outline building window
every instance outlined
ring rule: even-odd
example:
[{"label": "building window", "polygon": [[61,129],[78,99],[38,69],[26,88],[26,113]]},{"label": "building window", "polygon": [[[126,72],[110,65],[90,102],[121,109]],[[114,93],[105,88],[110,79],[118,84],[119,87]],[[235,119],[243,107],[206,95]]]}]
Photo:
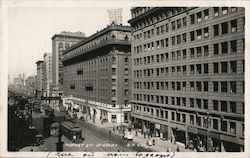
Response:
[{"label": "building window", "polygon": [[237,7],[231,7],[231,12],[235,12],[237,9]]},{"label": "building window", "polygon": [[218,104],[218,100],[213,100],[213,110],[218,111],[219,109]]},{"label": "building window", "polygon": [[172,45],[175,45],[175,36],[174,36],[170,39],[172,39]]},{"label": "building window", "polygon": [[201,117],[199,116],[197,117],[196,118],[196,122],[197,126],[201,126]]},{"label": "building window", "polygon": [[177,121],[180,122],[180,113],[177,113]]},{"label": "building window", "polygon": [[181,42],[181,35],[177,35],[177,44],[180,44]]},{"label": "building window", "polygon": [[194,107],[194,98],[190,98],[190,107]]},{"label": "building window", "polygon": [[186,59],[186,49],[184,49],[183,51],[182,49],[183,55],[183,59]]},{"label": "building window", "polygon": [[190,90],[193,91],[194,91],[194,82],[190,82]]},{"label": "building window", "polygon": [[175,113],[173,112],[171,112],[172,115],[171,116],[172,120],[175,120]]},{"label": "building window", "polygon": [[214,55],[218,55],[219,53],[219,44],[215,44],[213,45],[214,49]]},{"label": "building window", "polygon": [[177,29],[181,28],[181,19],[180,19],[178,20],[177,21]]},{"label": "building window", "polygon": [[214,17],[220,16],[219,15],[219,7],[215,7],[213,8],[214,10]]},{"label": "building window", "polygon": [[172,24],[172,30],[175,30],[175,21],[174,21],[170,24]]},{"label": "building window", "polygon": [[209,9],[205,9],[207,10],[204,10],[204,19],[207,20],[209,19]]},{"label": "building window", "polygon": [[204,38],[208,38],[209,36],[209,34],[208,27],[207,27],[203,29],[204,31]]},{"label": "building window", "polygon": [[222,14],[224,15],[228,13],[228,7],[222,7]]},{"label": "building window", "polygon": [[228,67],[227,62],[221,62],[221,73],[227,73],[228,71]]},{"label": "building window", "polygon": [[213,84],[213,90],[214,92],[218,92],[218,82],[214,81]]},{"label": "building window", "polygon": [[203,81],[204,87],[204,91],[208,91],[208,82],[206,80],[204,83]]},{"label": "building window", "polygon": [[197,55],[197,57],[201,57],[202,55],[202,51],[201,47],[197,47],[196,49]]},{"label": "building window", "polygon": [[218,63],[213,63],[214,69],[214,74],[218,73],[219,72]]},{"label": "building window", "polygon": [[190,115],[190,124],[193,125],[194,125],[194,116],[192,115]]},{"label": "building window", "polygon": [[237,51],[237,41],[235,39],[234,41],[230,41],[230,44],[231,48],[230,46],[231,50],[231,53],[236,53]]},{"label": "building window", "polygon": [[182,98],[182,106],[186,106],[186,98]]},{"label": "building window", "polygon": [[221,111],[223,112],[227,112],[227,101],[221,101]]},{"label": "building window", "polygon": [[230,102],[230,112],[232,113],[236,113],[236,102]]},{"label": "building window", "polygon": [[228,32],[228,22],[225,22],[221,24],[222,32],[222,34],[227,34]]},{"label": "building window", "polygon": [[221,48],[222,50],[221,49],[222,54],[228,53],[228,43],[227,42],[223,42],[222,44],[221,42]]},{"label": "building window", "polygon": [[208,100],[207,99],[203,99],[203,107],[204,109],[208,109]]},{"label": "building window", "polygon": [[204,74],[208,74],[208,64],[203,64]]},{"label": "building window", "polygon": [[231,71],[229,72],[233,73],[236,73],[237,71],[237,62],[235,61],[230,61],[230,67]]},{"label": "building window", "polygon": [[221,84],[221,92],[227,92],[227,81],[222,81]]},{"label": "building window", "polygon": [[230,133],[232,134],[236,134],[236,123],[234,122],[230,122]]},{"label": "building window", "polygon": [[230,84],[230,92],[232,93],[236,93],[236,81],[231,81]]},{"label": "building window", "polygon": [[218,120],[217,119],[213,119],[213,129],[218,130]]},{"label": "building window", "polygon": [[203,13],[199,12],[195,15],[197,15],[197,21],[198,23],[202,21],[202,14]]},{"label": "building window", "polygon": [[195,15],[193,13],[191,16],[190,14],[191,24],[193,24],[195,23]]},{"label": "building window", "polygon": [[187,18],[185,17],[182,19],[183,23],[183,26],[184,28],[187,24]]},{"label": "building window", "polygon": [[201,109],[202,108],[201,105],[201,99],[196,99],[196,102],[197,108]]},{"label": "building window", "polygon": [[237,30],[237,19],[230,21],[231,25],[231,32],[236,32]]},{"label": "building window", "polygon": [[196,31],[197,36],[197,40],[200,40],[202,36],[200,35],[202,35],[201,32],[202,32],[200,28],[199,30]]},{"label": "building window", "polygon": [[227,121],[221,121],[221,131],[227,132]]},{"label": "building window", "polygon": [[218,36],[219,34],[219,25],[215,25],[213,26],[214,28],[214,36]]},{"label": "building window", "polygon": [[191,41],[193,41],[195,40],[195,32],[193,30],[191,33],[190,31]]},{"label": "building window", "polygon": [[190,57],[193,58],[195,57],[195,52],[194,48],[190,48]]},{"label": "building window", "polygon": [[201,64],[197,64],[196,66],[197,74],[201,74],[201,70],[202,72],[201,68]]}]

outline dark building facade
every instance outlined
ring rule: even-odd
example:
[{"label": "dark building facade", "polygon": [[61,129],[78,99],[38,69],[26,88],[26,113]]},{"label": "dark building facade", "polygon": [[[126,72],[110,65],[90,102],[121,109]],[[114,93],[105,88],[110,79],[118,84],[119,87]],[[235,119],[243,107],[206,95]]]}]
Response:
[{"label": "dark building facade", "polygon": [[128,101],[130,100],[130,79],[131,33],[131,27],[113,24],[112,24],[75,45],[65,50],[63,55],[64,77],[64,92],[65,96],[71,96],[70,99],[74,104],[76,109],[79,108],[76,113],[77,117],[83,117],[86,119],[90,118],[102,121],[106,121],[116,123],[128,122],[129,120],[131,108]]},{"label": "dark building facade", "polygon": [[244,122],[244,84],[245,28],[245,12],[244,8],[228,7],[138,7],[131,9],[132,19],[128,21],[132,26],[132,53],[131,58],[132,62],[132,92],[131,96],[132,112],[132,119],[134,126],[140,129],[144,132],[169,140],[181,142],[188,146],[190,141],[200,140],[208,152],[215,148],[220,151],[244,151],[244,133],[245,129]]}]

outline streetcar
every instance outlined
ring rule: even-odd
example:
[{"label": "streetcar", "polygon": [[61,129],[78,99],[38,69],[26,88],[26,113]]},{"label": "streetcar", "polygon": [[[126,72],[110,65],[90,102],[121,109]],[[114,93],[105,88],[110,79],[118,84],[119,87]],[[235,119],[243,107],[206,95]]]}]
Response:
[{"label": "streetcar", "polygon": [[66,122],[62,122],[60,126],[61,131],[63,135],[64,135],[69,139],[74,142],[82,142],[84,139],[83,132],[81,128],[77,125],[73,123],[70,121],[64,121]]}]

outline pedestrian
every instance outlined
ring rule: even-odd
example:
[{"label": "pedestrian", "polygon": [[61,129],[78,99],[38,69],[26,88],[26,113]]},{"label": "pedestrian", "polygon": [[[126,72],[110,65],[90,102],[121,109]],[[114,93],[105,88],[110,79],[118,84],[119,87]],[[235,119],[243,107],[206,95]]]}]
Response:
[{"label": "pedestrian", "polygon": [[179,147],[177,147],[177,152],[179,152]]},{"label": "pedestrian", "polygon": [[111,135],[111,130],[109,130],[109,138]]},{"label": "pedestrian", "polygon": [[155,144],[155,139],[152,140],[153,144],[154,146]]}]

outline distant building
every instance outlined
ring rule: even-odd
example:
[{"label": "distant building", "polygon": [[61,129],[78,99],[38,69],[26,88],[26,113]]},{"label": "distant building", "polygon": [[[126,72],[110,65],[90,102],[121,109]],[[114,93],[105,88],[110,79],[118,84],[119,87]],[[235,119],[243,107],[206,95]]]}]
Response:
[{"label": "distant building", "polygon": [[37,61],[36,63],[37,67],[37,71],[36,86],[36,94],[39,96],[43,96],[44,80],[44,75],[45,77],[44,72],[45,72],[44,69],[44,62],[42,61]]},{"label": "distant building", "polygon": [[36,76],[28,76],[26,80],[26,87],[30,88],[35,90],[36,80]]},{"label": "distant building", "polygon": [[47,96],[51,96],[52,86],[52,53],[44,53],[44,72],[45,70],[44,75],[44,95]]},{"label": "distant building", "polygon": [[136,7],[131,9],[132,14],[132,18],[129,22],[133,28],[132,35],[132,81],[132,118],[134,126],[140,129],[144,132],[164,139],[181,142],[187,145],[191,142],[198,142],[201,146],[205,146],[208,152],[216,149],[219,151],[244,151],[245,124],[244,122],[245,104],[244,100],[245,92],[244,86],[245,62],[245,9],[240,7]]},{"label": "distant building", "polygon": [[64,92],[66,97],[67,95],[74,104],[77,111],[76,113],[79,118],[83,115],[85,119],[89,118],[101,121],[106,121],[114,123],[128,123],[130,119],[130,114],[131,108],[129,103],[130,95],[130,63],[131,50],[130,46],[131,34],[131,27],[129,26],[116,25],[114,22],[112,24],[75,45],[65,50],[63,55],[64,75]]},{"label": "distant building", "polygon": [[61,60],[62,55],[62,51],[77,43],[85,38],[85,34],[81,32],[76,32],[74,33],[70,32],[66,32],[64,31],[59,34],[55,34],[52,38],[52,77],[53,91],[53,95],[58,95],[63,93],[63,68]]},{"label": "distant building", "polygon": [[16,88],[20,88],[24,86],[24,80],[22,75],[20,73],[17,78],[16,76],[14,79],[14,84]]}]

